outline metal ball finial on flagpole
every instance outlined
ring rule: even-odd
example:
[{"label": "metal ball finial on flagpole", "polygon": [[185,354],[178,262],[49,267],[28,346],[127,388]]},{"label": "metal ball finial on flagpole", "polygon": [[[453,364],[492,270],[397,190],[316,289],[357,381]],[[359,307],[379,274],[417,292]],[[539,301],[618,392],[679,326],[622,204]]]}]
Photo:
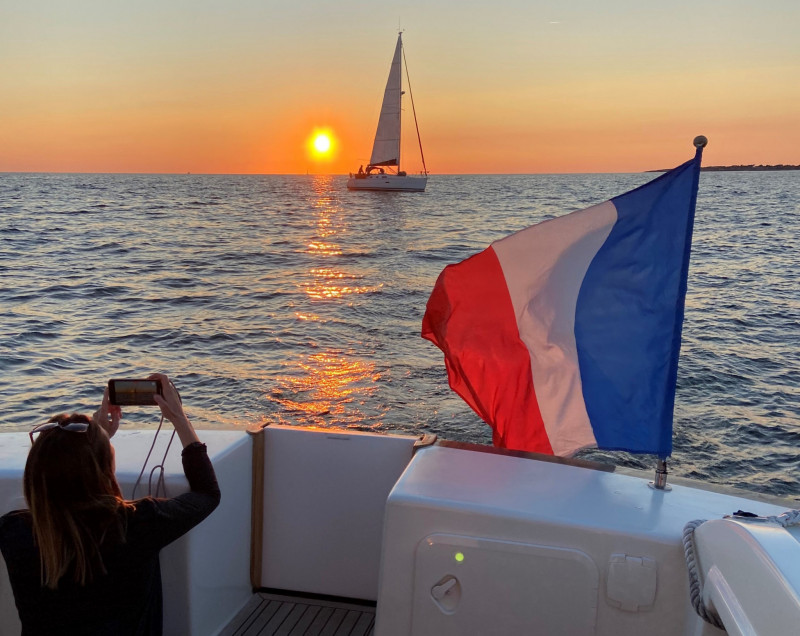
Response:
[{"label": "metal ball finial on flagpole", "polygon": [[695,137],[693,141],[693,145],[697,148],[704,148],[708,143],[708,139],[704,135],[700,135]]}]

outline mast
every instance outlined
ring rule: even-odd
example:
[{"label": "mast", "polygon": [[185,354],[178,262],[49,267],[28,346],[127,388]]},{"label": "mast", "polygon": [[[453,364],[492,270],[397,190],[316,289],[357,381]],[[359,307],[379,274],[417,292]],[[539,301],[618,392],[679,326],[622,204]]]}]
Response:
[{"label": "mast", "polygon": [[[398,137],[399,135],[397,153],[397,169],[398,175],[401,170],[402,135],[402,97],[404,94],[402,87],[402,67],[405,62],[404,48],[402,41],[402,31],[398,31],[398,45],[401,55],[399,60],[401,65],[399,76],[400,102],[400,107],[398,115]],[[406,74],[407,72],[407,64],[406,66]]]}]

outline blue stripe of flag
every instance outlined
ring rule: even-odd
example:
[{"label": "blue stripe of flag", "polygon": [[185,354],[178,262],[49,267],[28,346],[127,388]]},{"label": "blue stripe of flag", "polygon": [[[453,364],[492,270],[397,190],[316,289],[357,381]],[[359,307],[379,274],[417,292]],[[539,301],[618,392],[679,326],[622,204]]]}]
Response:
[{"label": "blue stripe of flag", "polygon": [[618,211],[618,219],[607,239],[589,266],[577,298],[575,331],[582,386],[587,410],[599,448],[669,456],[672,449],[672,425],[677,371],[701,153],[699,148],[695,158],[637,189],[612,199]]}]

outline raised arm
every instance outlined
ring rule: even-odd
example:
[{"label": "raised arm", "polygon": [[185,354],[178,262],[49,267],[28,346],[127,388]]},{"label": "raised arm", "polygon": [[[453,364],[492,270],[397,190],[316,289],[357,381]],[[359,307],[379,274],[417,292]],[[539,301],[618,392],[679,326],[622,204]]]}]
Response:
[{"label": "raised arm", "polygon": [[148,507],[152,507],[151,513],[147,513],[148,521],[139,529],[136,540],[158,549],[176,539],[205,518],[217,507],[220,501],[220,492],[213,467],[208,457],[205,444],[201,443],[184,411],[177,390],[165,374],[153,374],[147,378],[161,381],[163,395],[154,397],[165,418],[172,422],[183,446],[182,459],[183,466],[191,491],[169,499],[149,499],[139,504],[142,513]]},{"label": "raised arm", "polygon": [[154,395],[154,398],[161,410],[163,416],[172,423],[179,437],[184,448],[190,444],[200,441],[192,425],[184,411],[179,394],[166,374],[157,374],[149,375],[148,379],[161,381],[163,396]]}]

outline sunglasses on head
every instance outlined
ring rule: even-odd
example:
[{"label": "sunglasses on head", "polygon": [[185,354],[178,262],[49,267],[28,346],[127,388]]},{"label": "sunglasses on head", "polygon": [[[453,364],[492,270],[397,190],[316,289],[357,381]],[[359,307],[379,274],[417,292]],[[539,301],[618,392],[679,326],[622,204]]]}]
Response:
[{"label": "sunglasses on head", "polygon": [[80,433],[85,433],[88,429],[89,425],[89,421],[69,421],[65,420],[61,422],[49,422],[37,426],[29,432],[32,445],[34,441],[34,435],[45,431],[60,428],[65,431]]}]

